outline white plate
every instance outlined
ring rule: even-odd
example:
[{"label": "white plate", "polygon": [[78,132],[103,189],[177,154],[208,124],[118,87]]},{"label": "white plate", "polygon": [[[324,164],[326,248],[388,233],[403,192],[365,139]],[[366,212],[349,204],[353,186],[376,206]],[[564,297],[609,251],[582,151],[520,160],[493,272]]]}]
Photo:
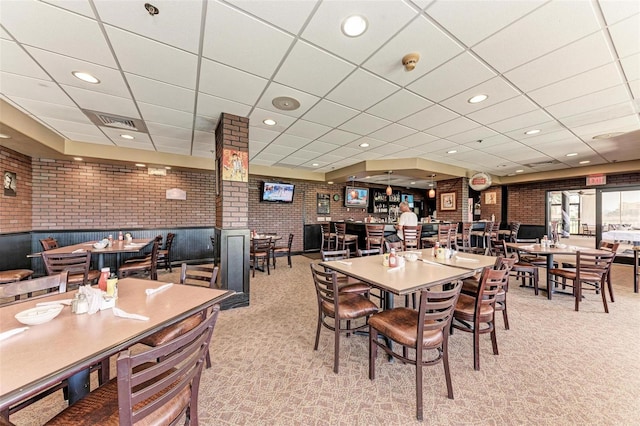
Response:
[{"label": "white plate", "polygon": [[58,305],[54,305],[40,306],[17,313],[15,317],[18,321],[26,325],[38,325],[49,321],[58,316],[64,307],[61,303]]}]

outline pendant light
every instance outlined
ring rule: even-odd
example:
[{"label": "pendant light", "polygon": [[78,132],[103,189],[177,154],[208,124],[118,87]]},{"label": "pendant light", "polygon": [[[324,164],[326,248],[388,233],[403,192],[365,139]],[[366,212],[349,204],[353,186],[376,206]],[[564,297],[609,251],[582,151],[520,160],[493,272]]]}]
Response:
[{"label": "pendant light", "polygon": [[388,185],[386,189],[386,194],[387,196],[391,196],[392,195],[393,191],[390,185],[390,176],[392,172],[393,171],[388,171]]},{"label": "pendant light", "polygon": [[435,192],[435,185],[434,180],[435,174],[432,174],[431,177],[431,182],[429,185],[430,188],[428,192],[428,197],[431,198],[435,198],[436,193]]}]

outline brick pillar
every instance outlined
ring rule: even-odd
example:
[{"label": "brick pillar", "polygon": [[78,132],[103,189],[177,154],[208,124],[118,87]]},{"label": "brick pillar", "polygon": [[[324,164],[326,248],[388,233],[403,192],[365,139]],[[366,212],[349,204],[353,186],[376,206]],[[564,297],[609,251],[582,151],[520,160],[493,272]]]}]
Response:
[{"label": "brick pillar", "polygon": [[[249,175],[248,162],[249,120],[244,117],[223,113],[220,117],[215,133],[216,145],[216,217],[214,258],[219,266],[219,281],[221,288],[235,291],[234,296],[223,303],[223,308],[249,306],[249,254],[250,242],[248,226],[248,195]],[[242,168],[235,168],[232,158],[245,164]]]}]

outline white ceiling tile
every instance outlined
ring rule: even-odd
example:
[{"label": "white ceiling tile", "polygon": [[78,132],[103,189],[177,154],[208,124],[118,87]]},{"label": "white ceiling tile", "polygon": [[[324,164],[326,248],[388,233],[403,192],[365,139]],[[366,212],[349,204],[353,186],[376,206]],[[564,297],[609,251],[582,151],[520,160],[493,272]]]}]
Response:
[{"label": "white ceiling tile", "polygon": [[640,99],[640,79],[632,82],[629,82],[629,85],[631,89],[634,99]]},{"label": "white ceiling tile", "polygon": [[[272,131],[282,132],[295,122],[297,118],[286,115],[258,108],[255,108],[249,117],[251,126],[257,127]],[[271,119],[276,121],[276,125],[270,127],[262,122],[267,119]]]},{"label": "white ceiling tile", "polygon": [[99,140],[107,139],[107,137],[94,125],[88,120],[84,122],[72,121],[62,119],[46,118],[43,120],[49,125],[55,128],[63,134],[71,133],[82,134],[95,137]]},{"label": "white ceiling tile", "polygon": [[196,115],[195,119],[195,123],[193,128],[195,132],[200,131],[207,132],[213,134],[217,126],[219,117],[210,117],[200,116]]},{"label": "white ceiling tile", "polygon": [[527,92],[598,67],[611,63],[614,59],[606,40],[604,31],[600,31],[586,37],[506,73],[505,77],[524,91]]},{"label": "white ceiling tile", "polygon": [[[530,12],[545,2],[543,0],[529,1],[513,1],[509,2],[497,1],[472,1],[442,1],[436,2],[427,9],[427,14],[432,17],[450,31],[459,39],[470,47]],[[459,19],[462,15],[466,19]]]},{"label": "white ceiling tile", "polygon": [[[318,97],[275,83],[270,83],[257,104],[259,108],[295,117],[300,117],[319,101]],[[298,109],[289,111],[285,110],[280,110],[275,107],[272,102],[275,98],[284,96],[293,98],[299,101],[300,105]]]},{"label": "white ceiling tile", "polygon": [[537,128],[536,126],[543,125],[541,124],[552,122],[554,119],[542,110],[535,110],[530,112],[493,123],[489,127],[499,132],[503,133],[521,129],[525,129]]},{"label": "white ceiling tile", "polygon": [[414,148],[419,147],[423,147],[438,139],[434,137],[434,136],[419,132],[401,139],[395,141],[395,143],[404,147]]},{"label": "white ceiling tile", "polygon": [[[403,1],[395,0],[384,1],[346,0],[338,1],[323,1],[302,34],[303,38],[340,56],[356,64],[360,64],[401,28],[405,25],[416,15],[416,11]],[[360,36],[351,38],[344,35],[341,31],[341,25],[344,18],[356,14],[363,14],[364,9],[368,25],[368,30]]]},{"label": "white ceiling tile", "polygon": [[78,15],[41,2],[29,1],[2,1],[2,23],[11,34],[24,44],[109,67],[115,67],[116,63],[98,24],[95,20]]},{"label": "white ceiling tile", "polygon": [[69,106],[75,106],[69,98],[56,84],[50,81],[21,76],[16,74],[11,74],[3,72],[0,75],[0,92],[9,98],[16,97]]},{"label": "white ceiling tile", "polygon": [[429,101],[408,91],[398,91],[367,110],[366,112],[391,121],[397,121],[425,108],[433,104]]},{"label": "white ceiling tile", "polygon": [[464,144],[469,145],[475,149],[484,151],[488,148],[497,145],[513,143],[517,142],[508,137],[501,134],[495,134],[494,136],[485,137],[481,141],[477,140],[473,140]]},{"label": "white ceiling tile", "polygon": [[636,54],[620,60],[621,65],[627,80],[631,81],[640,79],[640,54]]},{"label": "white ceiling tile", "polygon": [[[283,29],[292,33],[297,34],[313,9],[317,0],[294,1],[286,0],[254,1],[256,0],[226,0],[231,4],[240,8]],[[281,12],[286,9],[286,13]]]},{"label": "white ceiling tile", "polygon": [[482,140],[496,135],[496,132],[488,128],[483,126],[454,135],[448,136],[447,139],[453,142],[464,144],[468,144],[474,141]]},{"label": "white ceiling tile", "polygon": [[[280,159],[285,157],[296,151],[296,148],[288,146],[280,145],[275,145],[272,143],[263,150],[258,156],[262,158],[274,159],[275,158],[271,156],[280,156],[281,157],[274,160],[279,161]],[[266,155],[272,155],[267,158]]]},{"label": "white ceiling tile", "polygon": [[162,123],[156,123],[148,122],[147,128],[154,142],[158,140],[158,137],[162,137],[174,139],[178,142],[187,144],[190,146],[191,144],[192,134],[191,130]]},{"label": "white ceiling tile", "polygon": [[249,130],[249,134],[250,140],[259,142],[268,143],[274,140],[280,133],[280,132],[270,130],[254,126],[252,122]]},{"label": "white ceiling tile", "polygon": [[399,158],[395,155],[407,148],[404,146],[392,143],[389,143],[372,149],[371,152],[384,155],[388,157],[395,158]]},{"label": "white ceiling tile", "polygon": [[304,119],[329,126],[336,127],[354,117],[359,113],[359,111],[324,99],[319,102],[304,115]]},{"label": "white ceiling tile", "polygon": [[71,131],[64,134],[67,139],[75,141],[82,142],[97,144],[102,145],[114,145],[111,141],[103,135],[99,134],[88,134],[72,132]]},{"label": "white ceiling tile", "polygon": [[[583,96],[571,100],[546,107],[547,111],[556,117],[561,119],[594,110],[599,109],[624,102],[630,99],[626,86],[620,85],[607,89],[603,90]],[[566,123],[563,119],[562,121]]]},{"label": "white ceiling tile", "polygon": [[368,135],[372,138],[388,142],[391,142],[398,139],[403,138],[411,134],[417,133],[414,129],[397,124],[394,123]]},{"label": "white ceiling tile", "polygon": [[152,3],[161,11],[157,15],[151,16],[139,2],[118,2],[115,8],[113,0],[93,0],[101,20],[106,23],[143,36],[194,53],[198,52],[200,37],[200,25],[202,21],[202,3],[198,1],[161,1]]},{"label": "white ceiling tile", "polygon": [[318,96],[324,96],[354,70],[355,66],[341,59],[302,41],[298,41],[288,55],[285,63],[283,64],[274,78],[275,81],[291,87],[296,87]]},{"label": "white ceiling tile", "polygon": [[608,25],[611,25],[630,16],[640,13],[640,3],[634,0],[599,0],[599,4]]},{"label": "white ceiling tile", "polygon": [[297,157],[289,156],[279,160],[277,165],[293,165],[295,166],[300,165],[308,161],[308,159],[299,158]]},{"label": "white ceiling tile", "polygon": [[74,1],[66,0],[42,0],[43,2],[51,4],[61,8],[75,12],[91,18],[96,18],[92,8],[90,3],[84,0],[78,0]]},{"label": "white ceiling tile", "polygon": [[471,54],[465,52],[443,65],[407,86],[408,89],[429,99],[436,102],[449,98],[467,89],[475,86],[496,76],[496,73],[491,70]]},{"label": "white ceiling tile", "polygon": [[303,120],[297,120],[294,124],[287,129],[286,133],[293,135],[310,139],[315,139],[325,134],[331,130],[331,127],[326,126],[309,121]]},{"label": "white ceiling tile", "polygon": [[84,114],[74,106],[57,104],[16,97],[12,98],[30,113],[38,116],[42,118],[52,118],[62,120],[79,122],[80,123],[85,123],[89,121],[85,114]]},{"label": "white ceiling tile", "polygon": [[102,93],[98,93],[77,87],[63,86],[65,90],[74,101],[78,104],[80,108],[103,112],[131,118],[141,118],[134,103],[130,98],[118,97]]},{"label": "white ceiling tile", "polygon": [[527,93],[532,99],[542,106],[552,105],[607,88],[618,85],[623,83],[617,68],[615,64],[607,64],[572,77]]},{"label": "white ceiling tile", "polygon": [[467,117],[473,120],[484,124],[488,124],[526,113],[538,109],[538,107],[525,96],[518,96],[474,112],[467,114]]},{"label": "white ceiling tile", "polygon": [[[420,17],[412,22],[383,46],[370,58],[364,63],[363,67],[394,82],[399,85],[405,86],[463,51],[461,46],[438,27],[421,15]],[[413,71],[407,72],[402,64],[402,57],[407,53],[418,53],[421,58]]]},{"label": "white ceiling tile", "polygon": [[331,131],[319,138],[320,141],[329,143],[337,145],[344,145],[358,139],[361,135],[337,129]]},{"label": "white ceiling tile", "polygon": [[180,111],[193,113],[195,106],[195,91],[181,87],[127,73],[126,78],[129,85],[134,96],[138,101]]},{"label": "white ceiling tile", "polygon": [[322,154],[333,151],[333,150],[337,149],[338,145],[333,144],[320,141],[314,141],[304,147],[305,150],[311,152],[315,153],[317,155]]},{"label": "white ceiling tile", "polygon": [[208,94],[238,102],[252,105],[257,101],[260,95],[268,83],[268,80],[222,64],[203,58],[201,68],[199,90]]},{"label": "white ceiling tile", "polygon": [[609,27],[609,31],[618,56],[622,58],[629,56],[636,53],[640,52],[640,14],[639,13]]},{"label": "white ceiling tile", "polygon": [[[150,147],[149,149],[153,149],[150,136],[147,133],[137,132],[104,126],[99,127],[103,133],[109,138],[118,146],[132,147],[130,144],[146,145]],[[135,138],[133,139],[124,139],[120,136],[125,133]]]},{"label": "white ceiling tile", "polygon": [[431,142],[426,145],[422,146],[422,149],[426,152],[433,153],[438,152],[443,152],[446,156],[446,151],[458,145],[456,143],[449,141],[445,139],[438,139],[438,140]]},{"label": "white ceiling tile", "polygon": [[365,113],[362,113],[340,126],[340,129],[362,135],[366,135],[382,128],[392,123],[388,121]]},{"label": "white ceiling tile", "polygon": [[145,121],[150,122],[160,123],[172,126],[185,128],[191,130],[193,123],[193,113],[188,113],[141,102],[139,102],[138,105]]},{"label": "white ceiling tile", "polygon": [[195,131],[193,140],[194,142],[194,147],[197,146],[201,147],[204,146],[208,147],[208,150],[212,150],[215,149],[215,135],[214,133],[199,131]]},{"label": "white ceiling tile", "polygon": [[255,156],[256,155],[265,148],[268,144],[269,143],[259,142],[254,140],[250,140],[249,143],[249,152],[251,157]]},{"label": "white ceiling tile", "polygon": [[216,118],[219,118],[222,113],[228,113],[244,117],[248,115],[250,111],[250,107],[246,105],[202,93],[199,94],[197,108],[197,114],[201,116],[207,116]]},{"label": "white ceiling tile", "polygon": [[434,105],[401,120],[398,122],[401,124],[420,131],[427,129],[454,119],[460,117],[460,115],[439,105]]},{"label": "white ceiling tile", "polygon": [[196,55],[181,50],[107,25],[105,29],[114,48],[118,53],[118,59],[123,71],[158,80],[189,89],[195,89],[198,59]]},{"label": "white ceiling tile", "polygon": [[17,43],[6,40],[0,40],[0,70],[7,73],[15,74],[19,74],[23,76],[44,80],[50,80],[49,76],[42,69]]},{"label": "white ceiling tile", "polygon": [[209,1],[207,9],[207,24],[205,28],[205,37],[203,45],[203,56],[269,79],[274,72],[293,41],[293,37],[248,15],[216,1]]},{"label": "white ceiling tile", "polygon": [[609,120],[605,120],[597,123],[572,128],[572,131],[584,140],[589,140],[594,136],[607,133],[624,132],[634,131],[640,129],[640,122],[637,114],[633,114],[627,116]]},{"label": "white ceiling tile", "polygon": [[532,135],[528,135],[524,134],[524,129],[514,131],[505,133],[508,136],[517,141],[529,146],[536,146],[542,143],[555,142],[559,142],[577,139],[575,135],[555,121],[535,126],[542,132]]},{"label": "white ceiling tile", "polygon": [[364,110],[370,107],[399,89],[398,87],[362,69],[358,69],[327,95],[327,99],[337,102],[348,107]]},{"label": "white ceiling tile", "polygon": [[[506,82],[500,77],[496,77],[470,89],[468,89],[459,94],[439,103],[444,106],[452,109],[461,114],[468,114],[501,102],[519,95],[518,91]],[[468,102],[469,98],[482,94],[489,95],[488,99],[482,102],[474,104]]]},{"label": "white ceiling tile", "polygon": [[560,1],[549,2],[502,30],[477,45],[472,49],[481,57],[490,63],[500,72],[505,72],[563,46],[598,30],[599,25],[591,2],[583,1]]},{"label": "white ceiling tile", "polygon": [[479,127],[478,124],[464,117],[460,117],[453,120],[431,127],[426,130],[426,133],[436,136],[444,138],[451,135],[459,133]]},{"label": "white ceiling tile", "polygon": [[[366,150],[370,150],[377,147],[385,145],[385,142],[381,141],[382,140],[375,139],[368,137],[362,137],[348,144],[343,145],[345,146],[366,151]],[[360,145],[364,143],[370,144],[368,147],[361,147]]]},{"label": "white ceiling tile", "polygon": [[311,141],[308,139],[286,134],[282,134],[272,142],[270,146],[285,146],[294,148],[299,149],[303,147]]}]

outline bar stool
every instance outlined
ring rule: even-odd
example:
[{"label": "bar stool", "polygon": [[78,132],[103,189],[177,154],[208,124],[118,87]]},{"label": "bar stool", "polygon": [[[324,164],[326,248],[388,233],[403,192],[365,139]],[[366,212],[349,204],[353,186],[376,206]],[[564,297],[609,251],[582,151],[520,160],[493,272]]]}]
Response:
[{"label": "bar stool", "polygon": [[346,223],[335,223],[336,237],[336,249],[343,250],[347,249],[351,251],[349,247],[353,245],[353,252],[357,251],[358,247],[358,236],[353,234],[346,234]]}]

